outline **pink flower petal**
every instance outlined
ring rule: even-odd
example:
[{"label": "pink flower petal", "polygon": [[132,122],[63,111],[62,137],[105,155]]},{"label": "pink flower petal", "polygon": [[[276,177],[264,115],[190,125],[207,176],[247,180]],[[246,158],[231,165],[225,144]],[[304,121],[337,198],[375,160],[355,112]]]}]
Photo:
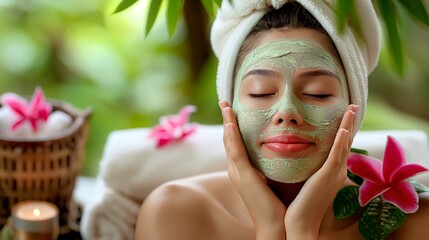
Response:
[{"label": "pink flower petal", "polygon": [[27,106],[27,102],[22,98],[15,94],[11,93],[6,93],[2,95],[2,101],[3,101],[5,105],[9,106],[13,111],[22,117],[25,117],[27,114],[27,110],[26,112]]},{"label": "pink flower petal", "polygon": [[388,135],[387,139],[387,143],[386,148],[384,153],[383,164],[383,175],[385,180],[388,181],[392,178],[392,174],[398,169],[405,164],[406,164],[406,158],[405,153],[403,148],[398,141],[394,138]]},{"label": "pink flower petal", "polygon": [[401,183],[394,185],[389,190],[382,194],[382,198],[387,201],[393,204],[399,208],[404,212],[408,214],[416,212],[420,206],[418,204],[419,200],[418,196],[412,184],[408,182],[401,182]]},{"label": "pink flower petal", "polygon": [[184,106],[179,112],[178,126],[179,125],[183,126],[185,124],[189,121],[190,114],[196,111],[196,107],[191,105],[186,105],[188,106]]},{"label": "pink flower petal", "polygon": [[188,129],[185,131],[184,132],[181,138],[179,139],[183,139],[195,132],[197,130],[196,126],[192,126],[192,127]]},{"label": "pink flower petal", "polygon": [[171,139],[172,137],[169,133],[165,132],[158,132],[154,134],[149,136],[149,137],[153,138],[162,139]]},{"label": "pink flower petal", "polygon": [[46,105],[43,109],[39,110],[38,114],[37,114],[40,119],[41,117],[41,120],[46,121],[47,121],[51,112],[51,108],[50,108],[47,106]]},{"label": "pink flower petal", "polygon": [[354,153],[350,153],[347,164],[348,169],[353,173],[365,179],[367,179],[378,184],[382,184],[384,181],[383,182],[383,177],[381,174],[382,165],[381,161],[378,160],[361,154]]},{"label": "pink flower petal", "polygon": [[41,91],[40,87],[37,87],[34,92],[33,96],[30,103],[30,108],[34,109],[32,110],[37,110],[43,107],[45,103],[44,100],[44,96],[42,90]]},{"label": "pink flower petal", "polygon": [[157,141],[157,146],[155,147],[160,148],[161,148],[169,144],[171,141],[170,139],[159,139],[158,143]]},{"label": "pink flower petal", "polygon": [[361,206],[365,206],[367,204],[373,199],[381,194],[388,189],[386,187],[385,185],[380,185],[373,182],[371,181],[365,180],[362,184],[359,189],[359,199],[358,199]]},{"label": "pink flower petal", "polygon": [[397,183],[401,182],[418,174],[429,170],[423,166],[419,164],[407,164],[405,165],[404,165],[392,174],[391,179],[388,181],[392,183]]},{"label": "pink flower petal", "polygon": [[13,131],[15,131],[24,123],[26,119],[24,118],[22,118],[18,120],[12,124],[11,129]]},{"label": "pink flower petal", "polygon": [[39,121],[46,122],[52,110],[52,105],[45,102],[43,92],[40,87],[37,87],[29,104],[27,100],[13,93],[3,94],[2,98],[3,102],[11,108],[20,118],[14,122],[11,127],[12,131],[17,130],[24,122],[28,121],[33,131],[33,132],[37,132],[39,127]]},{"label": "pink flower petal", "polygon": [[174,135],[174,133],[175,129],[180,128],[183,126],[179,124],[178,125],[177,116],[169,116],[167,117],[162,117],[160,120],[160,124],[162,128],[172,136]]},{"label": "pink flower petal", "polygon": [[191,113],[195,111],[195,106],[184,106],[177,115],[164,116],[160,118],[160,123],[151,129],[153,130],[150,132],[148,137],[157,139],[158,140],[157,144],[157,148],[160,148],[177,141],[182,140],[194,132],[195,132],[196,127],[188,123],[188,121]]},{"label": "pink flower petal", "polygon": [[38,128],[37,119],[32,118],[30,119],[29,120],[29,121],[31,125],[33,132],[37,133],[38,132]]}]

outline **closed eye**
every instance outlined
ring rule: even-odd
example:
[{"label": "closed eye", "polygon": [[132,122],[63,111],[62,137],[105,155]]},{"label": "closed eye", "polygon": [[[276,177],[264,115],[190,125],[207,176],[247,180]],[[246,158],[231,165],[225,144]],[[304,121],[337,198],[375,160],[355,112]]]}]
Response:
[{"label": "closed eye", "polygon": [[248,95],[252,98],[263,98],[276,95],[275,93],[266,93],[264,94],[250,94]]},{"label": "closed eye", "polygon": [[313,98],[321,99],[325,99],[332,96],[333,95],[327,94],[304,94],[302,95],[307,96]]}]

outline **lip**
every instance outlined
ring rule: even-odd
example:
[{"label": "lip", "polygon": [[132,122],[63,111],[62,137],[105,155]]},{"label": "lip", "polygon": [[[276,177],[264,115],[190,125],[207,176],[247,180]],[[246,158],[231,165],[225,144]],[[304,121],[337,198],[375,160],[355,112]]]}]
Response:
[{"label": "lip", "polygon": [[270,150],[276,153],[284,154],[291,153],[298,153],[303,152],[310,148],[315,144],[311,141],[306,139],[299,136],[290,134],[291,135],[282,135],[268,138],[264,140],[263,139],[262,145],[269,149]]}]

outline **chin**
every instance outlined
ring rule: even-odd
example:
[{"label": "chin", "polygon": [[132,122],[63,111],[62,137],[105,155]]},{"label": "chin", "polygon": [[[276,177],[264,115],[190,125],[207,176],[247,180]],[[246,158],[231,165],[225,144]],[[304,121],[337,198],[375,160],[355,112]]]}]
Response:
[{"label": "chin", "polygon": [[269,158],[261,156],[262,157],[252,158],[251,156],[252,163],[263,175],[270,179],[274,181],[285,183],[295,183],[302,182],[307,180],[316,172],[321,168],[324,163],[326,159],[326,154],[321,155],[317,154],[307,156],[298,158]]}]

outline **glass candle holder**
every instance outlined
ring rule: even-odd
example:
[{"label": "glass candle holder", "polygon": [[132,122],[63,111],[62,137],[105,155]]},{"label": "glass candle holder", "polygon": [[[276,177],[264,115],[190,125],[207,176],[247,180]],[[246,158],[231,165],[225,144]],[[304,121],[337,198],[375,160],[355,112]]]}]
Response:
[{"label": "glass candle holder", "polygon": [[59,230],[59,212],[57,207],[51,203],[43,201],[25,201],[15,204],[12,208],[12,221],[13,235],[15,240],[54,240],[58,238]]}]

